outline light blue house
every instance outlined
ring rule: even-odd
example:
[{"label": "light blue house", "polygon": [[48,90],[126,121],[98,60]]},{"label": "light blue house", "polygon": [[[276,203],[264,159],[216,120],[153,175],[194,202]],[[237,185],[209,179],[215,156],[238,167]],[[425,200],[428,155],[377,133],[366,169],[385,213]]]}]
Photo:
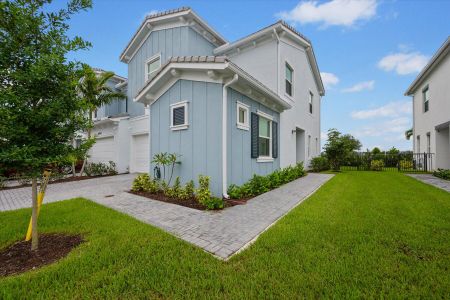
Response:
[{"label": "light blue house", "polygon": [[[310,41],[283,22],[278,22],[231,44],[188,7],[147,16],[120,56],[121,61],[128,64],[127,101],[127,113],[133,117],[144,115],[145,110],[149,111],[148,124],[148,162],[156,153],[167,152],[181,154],[181,164],[176,166],[174,174],[184,182],[192,179],[196,181],[199,174],[211,176],[211,189],[215,195],[227,197],[226,191],[230,184],[243,184],[255,174],[265,175],[277,169],[303,161],[307,166],[309,159],[320,153],[320,97],[325,93]],[[145,167],[153,175],[154,164]]]}]

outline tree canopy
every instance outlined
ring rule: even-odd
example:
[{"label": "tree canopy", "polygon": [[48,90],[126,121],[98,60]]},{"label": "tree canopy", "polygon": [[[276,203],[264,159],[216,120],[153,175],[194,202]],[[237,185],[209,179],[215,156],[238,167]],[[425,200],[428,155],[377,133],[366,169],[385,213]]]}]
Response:
[{"label": "tree canopy", "polygon": [[342,134],[336,129],[333,128],[328,130],[328,136],[326,144],[324,146],[324,151],[332,169],[339,172],[341,164],[346,160],[352,152],[361,149],[361,142],[349,134]]},{"label": "tree canopy", "polygon": [[67,23],[73,14],[91,7],[91,0],[71,0],[64,9],[48,13],[46,9],[51,0],[24,0],[20,1],[0,1],[0,167],[14,169],[35,177],[49,164],[64,161],[74,150],[71,142],[76,132],[84,130],[87,125],[86,116],[83,112],[83,105],[76,92],[76,86],[81,75],[81,64],[66,59],[69,52],[87,48],[91,45],[79,37],[68,38],[67,33],[69,27]]}]

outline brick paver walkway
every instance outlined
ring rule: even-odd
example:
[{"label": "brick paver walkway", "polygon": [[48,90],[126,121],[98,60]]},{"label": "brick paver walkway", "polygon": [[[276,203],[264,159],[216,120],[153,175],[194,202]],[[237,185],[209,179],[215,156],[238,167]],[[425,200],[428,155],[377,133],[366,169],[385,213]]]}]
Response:
[{"label": "brick paver walkway", "polygon": [[441,179],[430,174],[408,174],[409,176],[417,179],[427,184],[432,185],[436,187],[444,190],[450,193],[450,181],[448,180]]},{"label": "brick paver walkway", "polygon": [[[220,211],[201,211],[185,207],[153,200],[131,194],[127,192],[135,175],[129,174],[83,181],[50,185],[45,199],[46,203],[68,198],[81,197],[87,198],[95,202],[127,214],[146,223],[151,224],[173,234],[182,239],[200,247],[222,259],[227,259],[254,241],[258,236],[275,222],[304,200],[334,175],[326,174],[312,174],[287,184],[277,189],[254,198],[243,205],[236,206]],[[21,188],[12,190],[0,191],[0,210],[9,210],[30,206],[31,188]]]}]

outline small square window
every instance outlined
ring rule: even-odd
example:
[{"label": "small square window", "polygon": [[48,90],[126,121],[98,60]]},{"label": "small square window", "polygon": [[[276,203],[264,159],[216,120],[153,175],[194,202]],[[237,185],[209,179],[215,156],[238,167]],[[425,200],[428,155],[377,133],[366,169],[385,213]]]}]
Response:
[{"label": "small square window", "polygon": [[237,101],[237,128],[245,130],[249,130],[249,106]]},{"label": "small square window", "polygon": [[185,101],[177,103],[171,105],[170,107],[171,117],[170,115],[171,124],[170,126],[172,130],[178,130],[187,129],[188,127],[188,113],[187,109],[188,109],[187,103],[188,102]]},{"label": "small square window", "polygon": [[145,70],[146,68],[146,80],[150,79],[155,73],[156,72],[157,72],[161,65],[161,56],[162,55],[158,54],[149,59],[146,63]]}]

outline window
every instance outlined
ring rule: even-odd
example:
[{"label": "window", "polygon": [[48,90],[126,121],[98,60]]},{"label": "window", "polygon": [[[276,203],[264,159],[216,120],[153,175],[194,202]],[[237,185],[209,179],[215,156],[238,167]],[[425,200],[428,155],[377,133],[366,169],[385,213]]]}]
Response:
[{"label": "window", "polygon": [[312,115],[313,111],[313,98],[314,96],[312,92],[310,90],[309,95],[309,111]]},{"label": "window", "polygon": [[431,153],[431,137],[429,131],[427,134],[427,153]]},{"label": "window", "polygon": [[249,106],[237,101],[237,128],[244,130],[249,130]]},{"label": "window", "polygon": [[290,68],[290,65],[286,63],[285,68],[285,91],[287,95],[292,96],[293,94],[293,90],[292,92],[293,86],[293,70],[291,66]]},{"label": "window", "polygon": [[417,148],[416,146],[417,153],[420,153],[421,149],[420,148],[420,136],[417,136]]},{"label": "window", "polygon": [[307,147],[308,157],[312,156],[311,155],[310,151],[311,145],[311,137],[312,136],[308,135],[308,149]]},{"label": "window", "polygon": [[187,101],[183,101],[178,103],[173,104],[170,106],[170,110],[171,116],[170,115],[171,122],[171,126],[170,126],[172,130],[178,130],[187,129],[188,127],[188,109],[187,105],[188,103]]},{"label": "window", "polygon": [[423,108],[424,112],[430,111],[429,110],[429,99],[430,101],[429,87],[427,86],[423,89],[422,94],[423,92],[423,99],[424,103],[423,104]]},{"label": "window", "polygon": [[259,146],[258,144],[259,154],[258,152],[259,157],[268,158],[272,158],[272,120],[263,116],[259,115],[259,133],[258,140]]},{"label": "window", "polygon": [[149,80],[161,66],[161,56],[162,55],[158,54],[154,56],[153,56],[148,60],[147,61],[145,67],[145,72],[146,80]]}]

